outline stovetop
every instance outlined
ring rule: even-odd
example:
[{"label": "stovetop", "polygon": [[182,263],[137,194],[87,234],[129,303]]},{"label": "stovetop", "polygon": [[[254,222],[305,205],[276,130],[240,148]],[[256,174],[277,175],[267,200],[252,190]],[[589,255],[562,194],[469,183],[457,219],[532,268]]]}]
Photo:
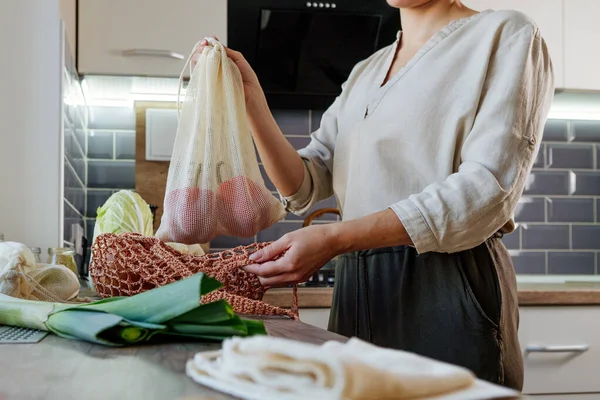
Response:
[{"label": "stovetop", "polygon": [[331,261],[311,276],[308,281],[304,283],[299,285],[305,287],[330,287],[334,286],[335,278],[335,261]]}]

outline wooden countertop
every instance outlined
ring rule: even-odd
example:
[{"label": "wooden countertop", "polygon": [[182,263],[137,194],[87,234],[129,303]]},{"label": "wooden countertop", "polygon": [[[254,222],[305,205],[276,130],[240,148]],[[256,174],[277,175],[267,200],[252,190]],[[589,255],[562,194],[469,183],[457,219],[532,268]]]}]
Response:
[{"label": "wooden countertop", "polygon": [[[49,335],[37,344],[14,344],[0,345],[0,400],[60,399],[67,400],[124,399],[165,400],[220,400],[233,398],[213,391],[197,384],[185,374],[185,363],[197,352],[221,348],[219,343],[179,343],[121,348],[112,348],[81,341],[69,340]],[[263,318],[269,335],[319,344],[329,340],[345,341],[347,338],[304,323],[283,318],[268,318]]]},{"label": "wooden countertop", "polygon": [[[80,400],[129,399],[160,400],[235,400],[234,397],[214,391],[196,383],[185,374],[185,363],[198,352],[220,349],[220,343],[194,343],[190,342],[114,348],[97,345],[82,341],[64,339],[54,335],[48,335],[41,342],[34,344],[10,344],[0,345],[0,400]],[[329,340],[347,341],[347,338],[298,321],[275,317],[261,317],[270,335],[319,344]],[[516,397],[502,400],[517,400]],[[528,398],[520,395],[519,399]]]},{"label": "wooden countertop", "polygon": [[[578,305],[600,305],[600,282],[571,282],[567,283],[518,283],[518,298],[520,306]],[[330,308],[332,299],[333,287],[301,287],[299,290],[299,304],[300,308]],[[291,303],[291,289],[272,289],[266,292],[263,300],[268,303],[282,307],[289,307]]]},{"label": "wooden countertop", "polygon": [[523,306],[566,305],[600,305],[600,282],[569,282],[565,283],[518,283],[518,293],[519,305]]}]

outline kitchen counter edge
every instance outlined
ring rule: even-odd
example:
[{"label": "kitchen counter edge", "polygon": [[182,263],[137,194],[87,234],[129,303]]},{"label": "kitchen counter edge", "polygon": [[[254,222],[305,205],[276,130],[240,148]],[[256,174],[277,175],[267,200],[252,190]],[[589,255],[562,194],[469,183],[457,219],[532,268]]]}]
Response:
[{"label": "kitchen counter edge", "polygon": [[[549,306],[554,305],[558,306],[571,305],[600,305],[600,284],[538,283],[518,283],[518,301],[520,306]],[[298,287],[299,308],[331,308],[333,293],[333,287]],[[277,306],[289,308],[292,301],[292,288],[287,288],[269,289],[265,294],[263,300],[267,303]]]}]

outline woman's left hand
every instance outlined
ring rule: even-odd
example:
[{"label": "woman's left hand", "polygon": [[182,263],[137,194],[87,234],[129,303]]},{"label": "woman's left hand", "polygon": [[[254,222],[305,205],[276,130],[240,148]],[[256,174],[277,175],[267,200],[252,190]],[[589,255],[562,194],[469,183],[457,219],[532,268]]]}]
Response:
[{"label": "woman's left hand", "polygon": [[[333,224],[325,225],[312,225],[287,234],[268,246],[254,253],[250,257],[255,263],[242,268],[247,272],[255,274],[259,277],[261,284],[266,287],[284,286],[290,284],[305,282],[318,270],[339,253]],[[284,252],[286,253],[280,258],[272,262],[272,260]]]}]

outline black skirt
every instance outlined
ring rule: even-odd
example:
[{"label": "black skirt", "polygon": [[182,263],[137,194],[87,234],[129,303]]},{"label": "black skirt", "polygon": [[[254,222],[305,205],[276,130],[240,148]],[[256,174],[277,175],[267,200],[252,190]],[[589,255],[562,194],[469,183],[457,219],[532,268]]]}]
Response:
[{"label": "black skirt", "polygon": [[380,346],[404,350],[468,368],[481,379],[521,391],[523,383],[523,361],[518,339],[519,316],[515,274],[511,258],[498,235],[473,249],[452,254],[440,253],[417,254],[415,248],[404,246],[364,251],[341,255],[337,261],[334,294],[328,330],[350,337],[354,336]]}]

